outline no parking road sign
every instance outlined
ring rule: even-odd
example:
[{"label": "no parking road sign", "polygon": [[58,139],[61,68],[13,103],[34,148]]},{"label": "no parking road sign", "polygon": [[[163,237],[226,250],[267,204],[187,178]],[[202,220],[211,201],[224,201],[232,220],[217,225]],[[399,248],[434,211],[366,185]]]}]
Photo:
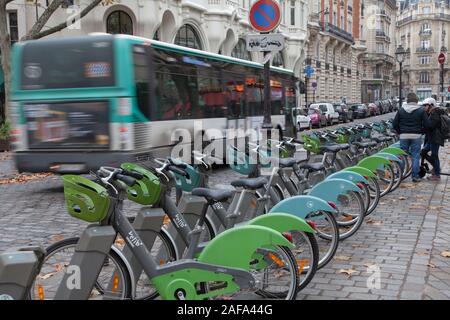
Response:
[{"label": "no parking road sign", "polygon": [[250,10],[249,16],[249,20],[251,24],[254,29],[260,32],[269,32],[277,28],[280,23],[281,19],[280,7],[278,3],[272,0],[257,0],[252,6]]}]

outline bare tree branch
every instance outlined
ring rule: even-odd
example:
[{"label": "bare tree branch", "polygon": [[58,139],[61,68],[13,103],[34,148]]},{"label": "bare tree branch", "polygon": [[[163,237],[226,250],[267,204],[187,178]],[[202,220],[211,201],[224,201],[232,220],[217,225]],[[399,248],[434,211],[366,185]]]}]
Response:
[{"label": "bare tree branch", "polygon": [[39,33],[33,35],[29,34],[30,38],[28,39],[38,39],[54,33],[60,31],[73,24],[78,20],[82,19],[85,16],[101,2],[103,1],[101,0],[93,0],[90,4],[81,11],[79,17],[74,17],[74,19],[69,21],[66,21],[56,26],[50,28]]},{"label": "bare tree branch", "polygon": [[46,24],[55,11],[59,8],[61,4],[64,0],[53,0],[38,19],[26,36],[25,36],[20,40],[25,40],[34,39],[34,36],[39,33]]}]

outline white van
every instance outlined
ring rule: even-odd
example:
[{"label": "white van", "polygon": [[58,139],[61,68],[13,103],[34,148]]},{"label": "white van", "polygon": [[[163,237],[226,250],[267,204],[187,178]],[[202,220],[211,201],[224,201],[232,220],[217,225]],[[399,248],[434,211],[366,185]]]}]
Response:
[{"label": "white van", "polygon": [[294,123],[296,126],[297,131],[300,131],[304,129],[310,129],[312,128],[311,119],[303,109],[299,107],[292,109],[293,115]]},{"label": "white van", "polygon": [[332,104],[330,103],[314,103],[309,106],[310,109],[319,109],[325,114],[327,118],[327,122],[330,124],[337,123],[339,123],[339,116],[338,112],[336,112]]}]

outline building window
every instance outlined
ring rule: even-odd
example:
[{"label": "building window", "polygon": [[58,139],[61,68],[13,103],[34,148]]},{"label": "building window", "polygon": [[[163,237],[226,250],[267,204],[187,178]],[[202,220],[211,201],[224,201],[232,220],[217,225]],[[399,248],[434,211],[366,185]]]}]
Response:
[{"label": "building window", "polygon": [[424,32],[429,30],[430,28],[428,23],[423,23],[421,26],[421,32]]},{"label": "building window", "polygon": [[8,12],[9,24],[9,31],[11,43],[11,45],[17,42],[18,42],[19,38],[18,31],[18,20],[17,11],[10,11],[12,12]]},{"label": "building window", "polygon": [[277,52],[274,56],[272,61],[272,65],[276,67],[284,67],[284,61],[281,52]]},{"label": "building window", "polygon": [[430,64],[430,56],[421,56],[419,57],[420,63],[420,64],[425,65]]},{"label": "building window", "polygon": [[180,28],[176,36],[175,40],[175,44],[191,48],[198,49],[202,50],[201,42],[197,32],[196,31],[191,25],[186,24]]},{"label": "building window", "polygon": [[384,44],[380,42],[378,42],[376,43],[377,53],[384,53]]},{"label": "building window", "polygon": [[243,39],[239,39],[238,43],[236,45],[233,49],[231,55],[233,57],[241,59],[250,60],[251,60],[251,57],[249,53],[246,48],[246,43]]},{"label": "building window", "polygon": [[427,72],[420,72],[419,77],[419,83],[429,83],[430,81],[429,77],[429,73]]},{"label": "building window", "polygon": [[131,18],[126,12],[122,11],[114,11],[108,16],[107,21],[107,33],[114,34],[125,34],[132,35],[133,33],[133,23]]},{"label": "building window", "polygon": [[348,20],[348,30],[347,31],[351,33],[352,33],[352,21],[350,20]]},{"label": "building window", "polygon": [[430,40],[421,40],[421,48],[426,49],[428,49],[430,46]]},{"label": "building window", "polygon": [[291,6],[290,11],[290,21],[292,26],[296,25],[295,24],[295,8],[296,2],[295,0],[291,0],[290,3]]},{"label": "building window", "polygon": [[430,12],[430,7],[428,6],[424,7],[423,8],[423,14],[429,14]]},{"label": "building window", "polygon": [[159,41],[160,39],[160,28],[158,28],[155,32],[153,38],[153,40],[155,40]]},{"label": "building window", "polygon": [[340,18],[340,28],[343,29],[345,28],[344,23],[344,18],[342,15]]},{"label": "building window", "polygon": [[337,13],[335,12],[333,12],[333,25],[337,26]]}]

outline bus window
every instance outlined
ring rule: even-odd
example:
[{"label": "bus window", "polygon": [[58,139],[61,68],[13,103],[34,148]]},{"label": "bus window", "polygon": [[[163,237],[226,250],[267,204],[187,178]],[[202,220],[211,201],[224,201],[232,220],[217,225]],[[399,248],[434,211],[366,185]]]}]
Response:
[{"label": "bus window", "polygon": [[262,78],[256,76],[253,69],[247,68],[248,69],[246,74],[245,83],[246,110],[246,116],[259,116],[263,115],[263,93],[264,95],[263,88]]},{"label": "bus window", "polygon": [[21,89],[28,90],[98,87],[107,87],[114,86],[114,54],[111,35],[106,37],[88,38],[81,40],[66,39],[58,41],[50,40],[43,40],[25,43],[23,48],[21,78]]},{"label": "bus window", "polygon": [[276,80],[270,80],[271,90],[271,109],[272,115],[278,115],[283,114],[283,90],[281,82]]},{"label": "bus window", "polygon": [[156,49],[154,51],[156,90],[156,96],[157,104],[153,113],[154,120],[170,120],[196,117],[192,104],[197,99],[197,87],[196,78],[193,74],[195,69],[185,65],[182,61],[182,55],[176,53],[168,52]]},{"label": "bus window", "polygon": [[198,82],[199,104],[203,111],[203,118],[218,118],[226,116],[226,111],[225,96],[217,73],[211,72],[207,72],[210,70],[199,70]]},{"label": "bus window", "polygon": [[151,85],[152,71],[150,66],[151,62],[151,58],[149,48],[145,46],[139,45],[134,45],[133,49],[134,77],[136,93],[136,97],[139,110],[147,119],[151,119],[151,112],[153,104],[151,100],[154,97],[151,93]]}]

